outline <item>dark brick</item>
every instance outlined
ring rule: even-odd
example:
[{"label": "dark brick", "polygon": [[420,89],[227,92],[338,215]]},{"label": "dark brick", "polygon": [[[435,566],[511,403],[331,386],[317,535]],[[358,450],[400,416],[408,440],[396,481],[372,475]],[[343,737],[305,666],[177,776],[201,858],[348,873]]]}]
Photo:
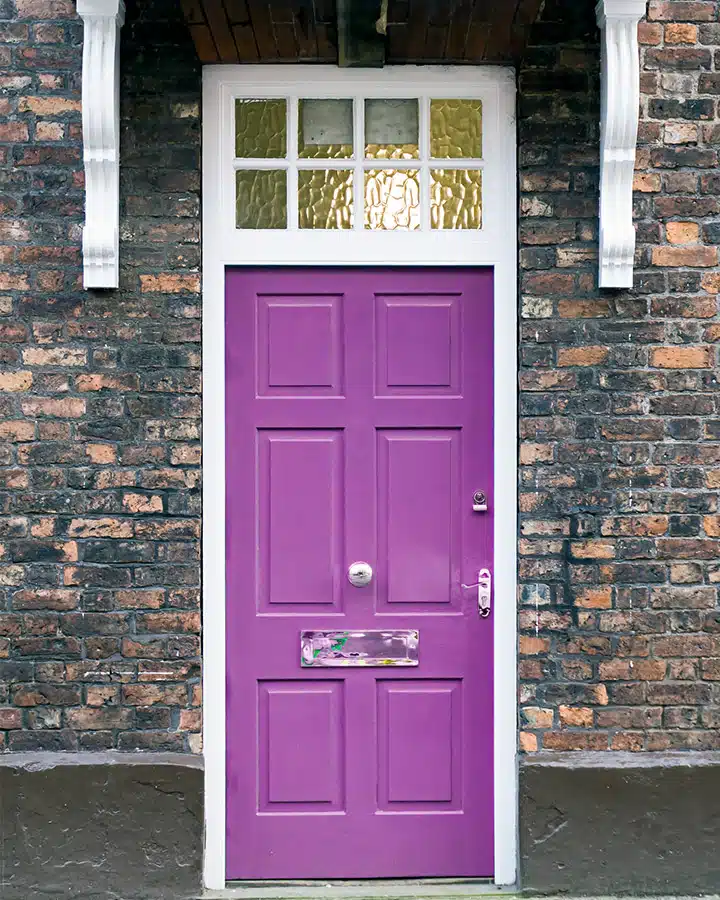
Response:
[{"label": "dark brick", "polygon": [[[701,719],[696,705],[708,702],[715,671],[709,662],[704,675],[694,656],[720,628],[716,617],[720,523],[716,493],[720,483],[718,379],[708,347],[720,341],[717,300],[720,284],[713,265],[720,232],[712,220],[720,214],[720,178],[715,171],[720,133],[715,97],[720,91],[712,60],[720,61],[718,3],[670,1],[650,3],[650,19],[692,23],[682,34],[691,36],[700,25],[700,45],[672,44],[669,33],[641,44],[641,117],[634,210],[637,239],[636,267],[633,291],[597,292],[591,256],[583,255],[596,241],[597,159],[586,117],[596,114],[594,31],[588,30],[571,52],[576,64],[568,80],[557,68],[565,53],[569,18],[581,6],[555,0],[546,7],[520,74],[520,184],[522,216],[520,230],[522,311],[520,365],[522,459],[520,599],[522,705],[531,710],[523,718],[521,747],[526,750],[621,749],[629,744],[609,739],[608,731],[634,729],[643,749],[697,749],[714,746],[707,719]],[[567,598],[573,603],[573,623],[560,639],[558,622],[548,610]],[[678,642],[668,664],[652,656],[649,638]],[[697,72],[699,98],[679,88]],[[561,730],[563,718],[585,729],[569,735]],[[547,119],[562,107],[562,127]],[[561,193],[561,178],[571,183],[571,192]],[[556,260],[538,251],[555,247]],[[577,707],[592,713],[572,719]],[[603,677],[625,679],[599,684]]]},{"label": "dark brick", "polygon": [[[84,702],[79,683],[116,685],[137,681],[137,665],[130,643],[124,660],[122,638],[134,631],[136,609],[116,600],[116,593],[150,582],[183,593],[199,582],[199,511],[185,495],[199,492],[199,235],[199,133],[200,67],[178,5],[165,0],[129,5],[122,35],[121,290],[82,292],[80,229],[84,208],[80,100],[82,25],[79,19],[63,19],[54,42],[45,40],[56,23],[29,11],[20,22],[11,1],[0,0],[0,67],[6,77],[19,79],[0,112],[0,139],[13,142],[0,152],[0,252],[12,306],[0,316],[0,364],[8,377],[24,379],[20,391],[0,392],[0,440],[0,484],[0,539],[9,592],[0,601],[0,703],[21,716],[0,721],[0,747],[15,750],[96,750],[138,747],[198,752],[200,746],[178,722],[192,701],[184,683],[199,663],[199,616],[164,622],[163,653],[152,662],[172,667],[181,656],[185,670],[175,669],[174,704],[140,713],[122,708],[111,715]],[[143,293],[143,285],[176,279],[183,287],[181,296]],[[143,503],[152,505],[145,536],[132,534]],[[41,136],[46,123],[59,124],[49,140]],[[132,492],[139,496],[137,511],[123,499]],[[147,435],[156,421],[163,423],[150,442]],[[134,466],[158,470],[142,476]],[[168,513],[184,505],[182,518]]]}]

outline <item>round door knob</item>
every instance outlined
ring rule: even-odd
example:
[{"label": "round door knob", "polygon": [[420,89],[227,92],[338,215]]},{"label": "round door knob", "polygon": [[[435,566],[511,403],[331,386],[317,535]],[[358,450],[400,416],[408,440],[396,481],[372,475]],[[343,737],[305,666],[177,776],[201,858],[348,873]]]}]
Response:
[{"label": "round door knob", "polygon": [[366,562],[358,561],[350,565],[347,573],[349,582],[354,586],[359,587],[366,586],[371,582],[373,573],[370,565]]}]

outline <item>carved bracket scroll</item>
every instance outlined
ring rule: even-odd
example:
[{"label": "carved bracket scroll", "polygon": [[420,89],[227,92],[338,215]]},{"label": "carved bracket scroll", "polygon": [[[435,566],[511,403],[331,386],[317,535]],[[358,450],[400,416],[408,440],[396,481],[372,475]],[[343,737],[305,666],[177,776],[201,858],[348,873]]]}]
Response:
[{"label": "carved bracket scroll", "polygon": [[119,281],[119,32],[124,21],[125,9],[123,0],[77,0],[77,10],[84,23],[84,35],[82,77],[82,112],[85,182],[85,222],[83,232],[83,272],[85,288],[117,288]]},{"label": "carved bracket scroll", "polygon": [[599,284],[602,288],[632,288],[635,245],[635,233],[632,217],[633,183],[638,127],[640,92],[637,26],[646,9],[646,0],[599,0],[596,7],[597,21],[602,33],[601,173],[600,196],[600,261]]}]

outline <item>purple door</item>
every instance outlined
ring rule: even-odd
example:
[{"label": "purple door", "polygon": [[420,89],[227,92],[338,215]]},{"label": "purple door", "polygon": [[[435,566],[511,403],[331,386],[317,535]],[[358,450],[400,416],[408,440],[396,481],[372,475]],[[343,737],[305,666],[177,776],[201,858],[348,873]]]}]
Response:
[{"label": "purple door", "polygon": [[[479,569],[492,566],[492,272],[484,269],[300,269],[229,269],[226,282],[227,636],[227,878],[246,879],[490,876],[493,862],[492,619],[478,615],[478,591],[460,585],[476,583]],[[417,665],[301,666],[301,631],[390,632],[417,633]],[[369,584],[355,587],[347,577],[354,562],[367,562],[373,571]],[[487,492],[490,512],[473,512],[473,493]],[[345,639],[336,635],[328,641],[330,662]]]}]

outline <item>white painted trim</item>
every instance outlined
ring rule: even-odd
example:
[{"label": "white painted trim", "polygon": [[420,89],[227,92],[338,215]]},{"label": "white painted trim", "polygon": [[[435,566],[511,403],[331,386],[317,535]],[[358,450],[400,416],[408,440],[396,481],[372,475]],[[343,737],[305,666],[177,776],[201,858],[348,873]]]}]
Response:
[{"label": "white painted trim", "polygon": [[[343,70],[328,66],[207,66],[203,70],[203,458],[204,462],[203,565],[205,816],[204,885],[211,890],[225,889],[225,617],[224,298],[226,265],[485,265],[494,267],[495,327],[495,497],[494,621],[495,883],[509,886],[516,882],[518,840],[516,612],[517,383],[516,342],[517,251],[515,73],[509,68],[389,67],[382,70]],[[430,94],[453,97],[471,96],[483,99],[484,228],[480,231],[430,232],[239,231],[234,228],[233,99],[237,96],[426,96]]]},{"label": "white painted trim", "polygon": [[83,283],[85,288],[117,288],[119,282],[119,33],[124,21],[125,11],[123,0],[77,0],[77,11],[83,22],[82,104],[83,148],[85,176],[85,222],[83,230]]},{"label": "white painted trim", "polygon": [[517,211],[516,96],[515,81],[498,94],[498,121],[502,130],[497,136],[503,145],[504,169],[496,190],[503,195],[508,220],[499,237],[503,244],[495,261],[494,358],[494,591],[494,789],[495,884],[500,886],[514,885],[518,876],[518,833],[519,793],[517,763],[518,700],[517,694],[517,512],[518,446],[517,389],[518,368],[517,353]]},{"label": "white painted trim", "polygon": [[604,288],[631,288],[633,284],[635,237],[632,215],[633,181],[638,128],[640,93],[637,26],[646,9],[646,0],[599,0],[596,7],[597,22],[602,32],[601,164],[600,209],[599,287]]}]

